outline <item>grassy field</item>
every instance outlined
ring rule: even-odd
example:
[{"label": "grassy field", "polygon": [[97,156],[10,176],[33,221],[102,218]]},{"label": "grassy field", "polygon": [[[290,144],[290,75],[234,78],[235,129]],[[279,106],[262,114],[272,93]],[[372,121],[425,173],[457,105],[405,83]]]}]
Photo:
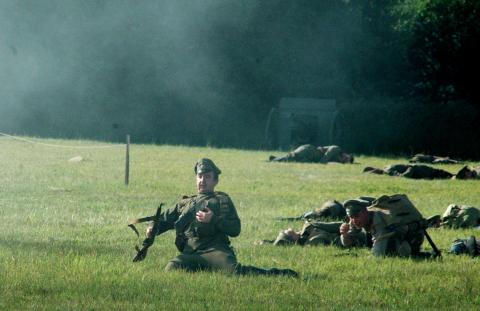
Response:
[{"label": "grassy field", "polygon": [[[453,240],[480,233],[475,230],[430,230],[431,237],[444,252],[443,260],[423,261],[395,258],[375,259],[365,250],[344,250],[332,247],[276,247],[269,245],[255,245],[255,240],[273,239],[283,227],[301,228],[302,222],[279,222],[272,219],[278,216],[297,216],[329,199],[344,200],[362,195],[377,196],[404,192],[425,216],[442,213],[449,203],[468,204],[480,207],[480,181],[426,181],[361,174],[363,166],[381,166],[406,161],[400,158],[357,157],[358,165],[266,163],[269,152],[170,146],[132,145],[130,185],[124,186],[124,165],[125,151],[123,147],[74,149],[44,146],[0,137],[0,220],[0,310],[289,310],[325,309],[330,310],[372,309],[391,310],[406,309],[421,310],[478,310],[480,306],[480,266],[477,259],[445,253]],[[177,254],[173,232],[168,232],[157,239],[144,263],[131,263],[137,238],[126,225],[130,219],[153,214],[160,201],[172,206],[181,195],[195,193],[193,166],[199,157],[211,157],[223,171],[217,190],[227,192],[233,199],[242,222],[242,234],[232,240],[240,263],[265,267],[289,267],[302,273],[299,279],[284,277],[241,277],[218,273],[163,272],[165,264]],[[41,140],[45,143],[84,146],[105,144],[88,141]],[[79,163],[72,163],[67,160],[79,154],[85,160]],[[455,173],[461,166],[441,166]],[[425,250],[431,250],[425,241]]]}]

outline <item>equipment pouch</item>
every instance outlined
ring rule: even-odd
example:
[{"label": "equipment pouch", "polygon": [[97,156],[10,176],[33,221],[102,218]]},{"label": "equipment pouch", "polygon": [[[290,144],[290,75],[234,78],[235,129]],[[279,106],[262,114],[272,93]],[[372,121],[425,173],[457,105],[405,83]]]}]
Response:
[{"label": "equipment pouch", "polygon": [[182,234],[177,234],[175,240],[175,244],[179,252],[183,252],[184,249],[187,243],[187,238]]}]

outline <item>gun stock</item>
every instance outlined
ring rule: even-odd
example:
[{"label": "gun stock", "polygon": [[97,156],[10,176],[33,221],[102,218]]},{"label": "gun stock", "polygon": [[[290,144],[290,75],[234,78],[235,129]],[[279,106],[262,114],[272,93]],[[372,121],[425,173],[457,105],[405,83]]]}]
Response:
[{"label": "gun stock", "polygon": [[137,237],[141,236],[135,226],[136,224],[148,221],[153,221],[154,224],[152,230],[151,234],[143,240],[141,249],[137,244],[134,249],[138,252],[134,258],[133,257],[133,262],[143,261],[146,257],[149,247],[153,245],[155,238],[159,231],[160,227],[160,222],[161,210],[164,203],[161,203],[157,210],[155,215],[133,220],[128,226],[136,233]]}]

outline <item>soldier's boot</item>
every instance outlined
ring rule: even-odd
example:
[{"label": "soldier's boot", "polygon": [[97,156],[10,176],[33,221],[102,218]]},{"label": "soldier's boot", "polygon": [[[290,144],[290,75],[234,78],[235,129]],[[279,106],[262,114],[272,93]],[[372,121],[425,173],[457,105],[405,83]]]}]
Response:
[{"label": "soldier's boot", "polygon": [[297,278],[299,275],[297,272],[291,269],[284,269],[273,268],[265,270],[268,272],[265,274],[270,275],[282,275],[286,276],[293,277]]},{"label": "soldier's boot", "polygon": [[478,247],[475,236],[471,236],[466,240],[465,244],[469,254],[473,257],[477,256],[478,254]]}]

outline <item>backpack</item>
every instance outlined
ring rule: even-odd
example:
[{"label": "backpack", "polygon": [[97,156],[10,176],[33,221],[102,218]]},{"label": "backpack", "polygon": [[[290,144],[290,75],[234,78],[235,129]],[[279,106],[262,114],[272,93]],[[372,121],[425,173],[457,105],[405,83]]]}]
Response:
[{"label": "backpack", "polygon": [[370,211],[379,212],[383,214],[387,226],[392,225],[406,225],[420,222],[424,221],[424,217],[422,215],[405,194],[397,194],[389,196],[386,195],[382,196],[373,202],[372,205],[367,208],[369,212]]},{"label": "backpack", "polygon": [[469,254],[473,257],[479,256],[480,252],[480,246],[477,242],[475,236],[470,236],[469,238],[465,239],[457,239],[453,242],[451,247],[449,252],[457,255],[464,254]]}]

